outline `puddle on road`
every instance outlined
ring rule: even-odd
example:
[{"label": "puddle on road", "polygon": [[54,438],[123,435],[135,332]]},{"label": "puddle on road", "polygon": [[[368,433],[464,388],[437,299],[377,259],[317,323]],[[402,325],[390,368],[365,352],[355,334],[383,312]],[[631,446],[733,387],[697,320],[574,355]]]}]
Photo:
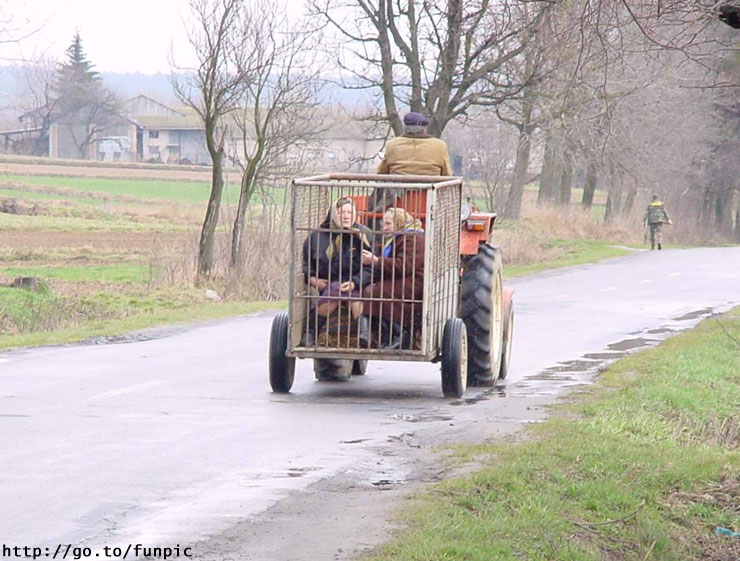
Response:
[{"label": "puddle on road", "polygon": [[549,372],[584,372],[589,371],[594,368],[594,360],[572,360],[570,361],[562,362],[557,366],[551,367],[546,370]]},{"label": "puddle on road", "polygon": [[672,329],[668,328],[655,328],[657,329],[652,329],[645,332],[647,334],[668,334],[676,332]]},{"label": "puddle on road", "polygon": [[685,321],[689,320],[702,318],[710,315],[713,313],[713,309],[709,308],[702,308],[704,309],[697,310],[676,318],[673,318],[672,321]]},{"label": "puddle on road", "polygon": [[629,351],[650,346],[659,342],[659,340],[652,338],[640,338],[626,339],[617,343],[608,344],[607,348],[613,351]]},{"label": "puddle on road", "polygon": [[405,483],[405,480],[380,479],[381,480],[373,481],[372,480],[371,485],[381,490],[388,490],[392,489],[395,485],[399,485]]},{"label": "puddle on road", "polygon": [[627,352],[604,352],[602,353],[589,353],[584,355],[583,354],[584,358],[590,359],[596,361],[602,361],[615,360],[622,357],[626,356]]},{"label": "puddle on road", "polygon": [[[247,486],[251,486],[252,483],[261,482],[268,480],[273,480],[303,477],[322,468],[315,467],[306,467],[304,468],[293,468],[269,470],[252,471],[246,474]],[[264,483],[260,483],[257,485],[264,485]]]},{"label": "puddle on road", "polygon": [[[584,354],[581,359],[566,361],[558,364],[532,376],[528,376],[519,382],[509,387],[507,395],[518,397],[533,397],[558,395],[565,388],[581,385],[587,385],[592,383],[594,375],[609,364],[635,351],[656,345],[675,331],[667,328],[658,328],[644,332],[655,337],[633,337],[609,344],[605,352]],[[707,312],[703,309],[702,314]]]},{"label": "puddle on road", "polygon": [[[474,388],[477,389],[483,389],[474,396],[461,399],[462,400],[451,401],[449,405],[454,406],[473,405],[483,401],[487,401],[492,398],[499,398],[507,396],[505,385],[498,385],[491,388]],[[498,382],[502,384],[504,382]]]},{"label": "puddle on road", "polygon": [[448,421],[452,420],[451,416],[440,415],[422,414],[418,415],[406,414],[394,414],[387,416],[391,419],[414,423],[423,422]]}]

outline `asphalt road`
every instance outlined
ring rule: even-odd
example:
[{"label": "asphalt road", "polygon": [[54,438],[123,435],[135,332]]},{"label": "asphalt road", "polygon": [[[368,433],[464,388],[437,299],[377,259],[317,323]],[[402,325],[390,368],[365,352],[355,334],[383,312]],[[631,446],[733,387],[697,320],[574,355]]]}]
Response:
[{"label": "asphalt road", "polygon": [[[394,505],[377,501],[377,491],[398,489],[428,476],[434,444],[453,438],[493,438],[545,417],[545,406],[572,385],[587,383],[597,366],[635,348],[652,345],[708,315],[740,304],[740,247],[645,252],[598,265],[573,268],[507,283],[515,289],[516,321],[512,369],[505,385],[493,390],[470,389],[463,400],[442,399],[438,364],[371,362],[367,375],[345,383],[315,383],[310,361],[299,361],[291,395],[270,394],[267,376],[267,344],[272,315],[263,314],[182,330],[149,340],[116,344],[55,347],[0,354],[0,541],[9,546],[49,548],[52,555],[60,543],[88,547],[100,553],[102,546],[200,544],[201,559],[216,550],[220,559],[345,559],[383,539],[383,521]],[[364,491],[356,515],[370,518],[364,538],[350,538],[353,528],[345,527],[311,540],[278,538],[276,512],[289,513],[295,532],[311,527],[313,514],[290,508],[311,497],[325,509],[340,508],[342,493],[319,492],[334,480],[340,489]]]}]

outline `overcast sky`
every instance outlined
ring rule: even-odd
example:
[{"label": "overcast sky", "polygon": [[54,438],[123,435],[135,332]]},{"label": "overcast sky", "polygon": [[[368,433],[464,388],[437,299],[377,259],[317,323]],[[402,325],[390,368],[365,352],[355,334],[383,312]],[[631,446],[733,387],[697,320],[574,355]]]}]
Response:
[{"label": "overcast sky", "polygon": [[62,58],[76,31],[80,32],[85,52],[97,71],[116,72],[168,73],[170,69],[168,58],[173,46],[176,61],[186,63],[190,54],[183,19],[188,13],[187,0],[0,0],[1,19],[13,18],[14,28],[37,31],[22,41],[20,45],[0,44],[0,56],[6,64],[17,59],[32,59],[45,55],[58,59]]}]

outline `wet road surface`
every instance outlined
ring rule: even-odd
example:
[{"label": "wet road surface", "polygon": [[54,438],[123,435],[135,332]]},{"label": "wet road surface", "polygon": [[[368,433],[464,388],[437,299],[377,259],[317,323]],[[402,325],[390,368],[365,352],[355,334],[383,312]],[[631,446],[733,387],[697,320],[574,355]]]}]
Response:
[{"label": "wet road surface", "polygon": [[[303,511],[312,499],[320,509],[340,505],[343,492],[353,489],[364,492],[356,516],[387,516],[393,505],[379,503],[378,492],[444,475],[420,468],[436,445],[454,439],[492,439],[544,418],[547,404],[574,385],[588,383],[598,367],[631,351],[654,344],[712,314],[740,304],[740,247],[642,253],[598,265],[579,267],[506,283],[515,289],[516,321],[512,368],[507,382],[495,389],[470,389],[462,400],[444,400],[441,395],[438,364],[371,362],[367,375],[345,383],[315,383],[310,361],[299,361],[291,395],[269,393],[266,349],[272,315],[262,314],[175,332],[164,337],[120,344],[69,346],[0,354],[0,476],[2,483],[0,526],[5,544],[56,548],[59,543],[97,548],[138,543],[167,546],[200,544],[200,558],[280,560],[347,558],[384,538],[382,519],[358,538],[354,520],[328,535],[306,530],[316,543],[299,532],[302,523],[310,530],[313,513]],[[287,516],[297,539],[277,535]]]}]

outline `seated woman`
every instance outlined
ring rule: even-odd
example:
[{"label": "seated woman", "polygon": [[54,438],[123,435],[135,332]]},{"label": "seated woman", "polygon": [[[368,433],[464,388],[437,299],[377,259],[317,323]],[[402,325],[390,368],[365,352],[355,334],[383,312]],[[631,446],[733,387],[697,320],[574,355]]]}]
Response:
[{"label": "seated woman", "polygon": [[421,330],[421,322],[424,263],[424,233],[420,222],[404,209],[392,207],[383,214],[383,232],[386,237],[381,257],[363,249],[362,262],[373,269],[373,277],[376,282],[363,291],[365,298],[365,313],[378,318],[382,322],[389,322],[388,334],[381,333],[381,348],[408,349],[414,346],[412,340]]},{"label": "seated woman", "polygon": [[[362,316],[363,304],[360,300],[360,291],[371,282],[370,272],[362,263],[362,250],[370,247],[366,236],[360,225],[356,224],[357,210],[351,198],[343,197],[332,203],[326,218],[318,228],[310,233],[303,245],[303,268],[307,284],[319,291],[319,296],[312,311],[324,318],[333,313],[343,301],[349,302],[351,317],[358,320],[358,335],[360,344],[366,347],[369,327],[368,317]],[[309,325],[319,324],[311,313]]]}]

